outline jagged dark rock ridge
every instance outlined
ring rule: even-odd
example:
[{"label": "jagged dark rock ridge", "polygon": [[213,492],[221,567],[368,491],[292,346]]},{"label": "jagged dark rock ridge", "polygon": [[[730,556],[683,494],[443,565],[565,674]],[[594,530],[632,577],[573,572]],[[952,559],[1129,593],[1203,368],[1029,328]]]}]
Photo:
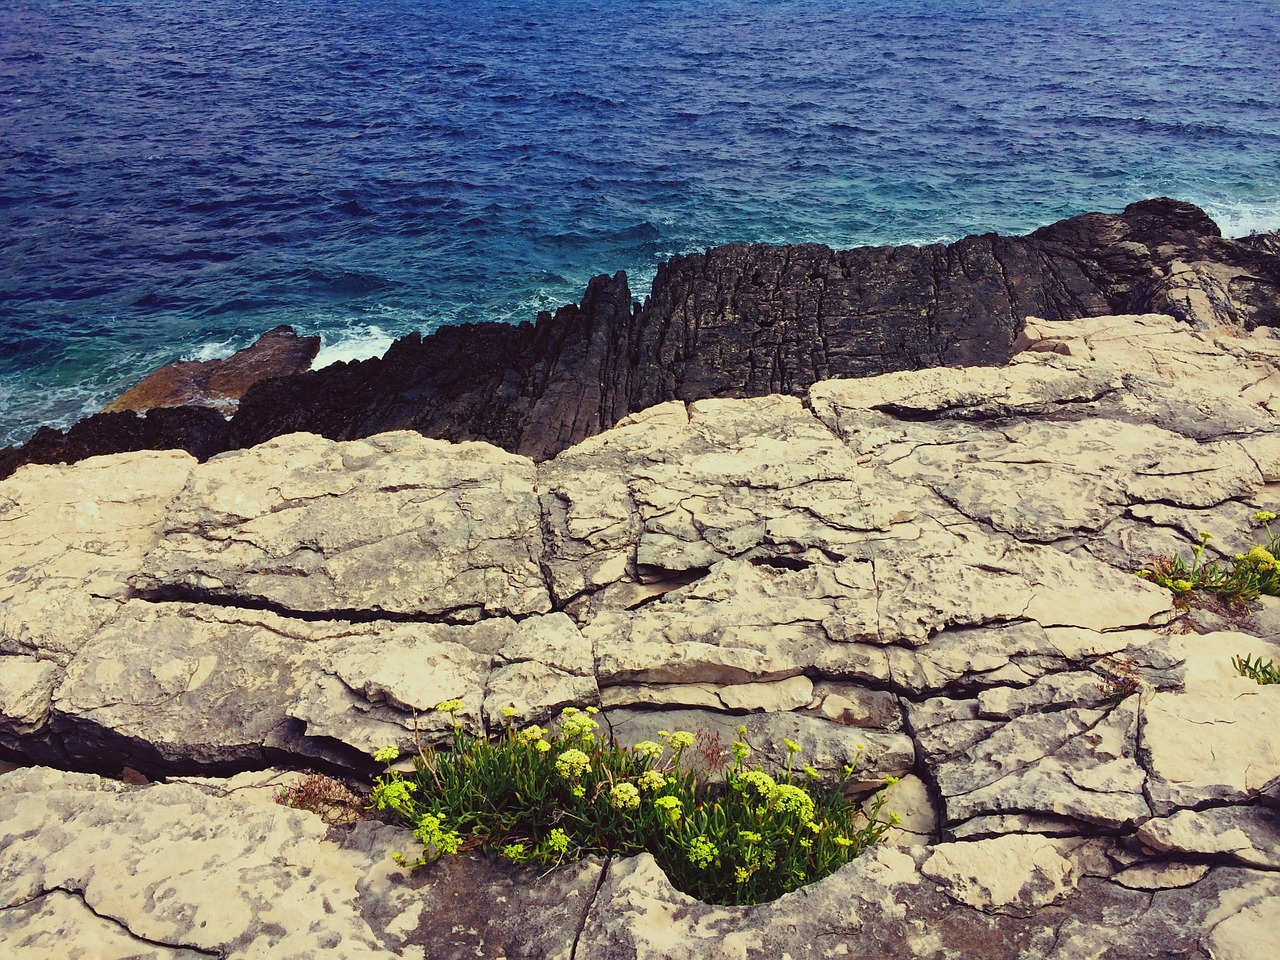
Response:
[{"label": "jagged dark rock ridge", "polygon": [[636,307],[624,273],[595,277],[580,303],[540,315],[536,324],[479,324],[443,328],[426,337],[414,334],[397,341],[383,357],[260,382],[247,392],[230,424],[204,408],[180,407],[148,414],[98,414],[64,432],[42,428],[26,446],[0,451],[0,478],[27,462],[73,462],[95,454],[180,447],[202,458],[300,430],[345,440],[402,428],[449,440],[481,439],[541,460],[611,426],[624,416],[664,401],[802,393],[816,381],[938,366],[1005,363],[1027,315],[1059,320],[1120,313],[1166,313],[1196,325],[1280,326],[1280,259],[1275,236],[1227,241],[1207,214],[1193,205],[1163,198],[1132,204],[1120,215],[1089,214],[1068,219],[1021,237],[972,236],[950,245],[833,250],[822,245],[731,245],[673,259],[659,269],[648,301]]}]

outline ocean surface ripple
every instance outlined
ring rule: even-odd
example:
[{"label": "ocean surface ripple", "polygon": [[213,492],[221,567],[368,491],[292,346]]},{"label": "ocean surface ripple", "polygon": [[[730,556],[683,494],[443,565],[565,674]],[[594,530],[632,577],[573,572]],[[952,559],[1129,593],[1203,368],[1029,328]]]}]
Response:
[{"label": "ocean surface ripple", "polygon": [[726,242],[927,243],[990,230],[1016,234],[1086,210],[1118,210],[1133,200],[1164,194],[1203,205],[1230,236],[1280,227],[1280,27],[1274,4],[1247,0],[1063,0],[1049,5],[1027,0],[574,0],[434,2],[0,0],[0,444],[24,440],[39,423],[65,424],[96,408],[153,368],[172,359],[223,356],[280,322],[325,337],[320,362],[374,354],[401,333],[475,320],[522,321],[579,296],[591,274],[627,269],[637,296],[668,256]]}]

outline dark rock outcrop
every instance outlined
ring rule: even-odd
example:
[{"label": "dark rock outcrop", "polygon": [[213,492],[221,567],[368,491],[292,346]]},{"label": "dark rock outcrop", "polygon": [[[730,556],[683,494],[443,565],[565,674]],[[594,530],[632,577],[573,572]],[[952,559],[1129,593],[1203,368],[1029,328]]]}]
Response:
[{"label": "dark rock outcrop", "polygon": [[74,463],[92,456],[141,450],[183,449],[202,460],[229,449],[229,422],[213,408],[198,406],[180,406],[154,409],[143,415],[128,411],[96,414],[77,423],[64,432],[43,426],[24,446],[0,448],[0,478],[8,477],[20,466],[27,463]]},{"label": "dark rock outcrop", "polygon": [[[580,304],[541,314],[536,325],[470,324],[402,338],[383,357],[259,382],[244,395],[226,437],[227,448],[245,447],[297,430],[345,440],[402,428],[449,440],[480,439],[543,460],[617,422],[624,415],[669,400],[801,394],[815,381],[955,364],[1005,363],[1027,315],[1058,320],[1123,313],[1167,313],[1196,326],[1280,326],[1280,261],[1271,242],[1226,240],[1205,212],[1189,204],[1159,198],[1132,204],[1120,215],[1092,214],[1071,218],[1022,237],[973,236],[946,246],[861,248],[838,252],[822,245],[731,245],[673,259],[659,269],[648,301],[635,307],[624,273],[592,279]],[[107,443],[116,425],[89,421],[71,430],[104,432],[103,443],[54,443],[55,433],[41,433],[24,448],[0,453],[0,477],[24,462],[78,459],[77,450],[136,449]]]}]

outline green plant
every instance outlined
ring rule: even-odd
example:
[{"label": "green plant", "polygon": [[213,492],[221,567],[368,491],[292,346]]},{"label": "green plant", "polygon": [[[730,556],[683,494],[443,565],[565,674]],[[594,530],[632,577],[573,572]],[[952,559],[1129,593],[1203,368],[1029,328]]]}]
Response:
[{"label": "green plant", "polygon": [[1280,595],[1280,566],[1275,558],[1279,546],[1269,524],[1278,516],[1270,511],[1258,511],[1252,518],[1267,531],[1268,546],[1254,545],[1248,553],[1236,554],[1230,562],[1204,561],[1204,553],[1212,534],[1201,530],[1199,542],[1193,547],[1190,562],[1180,556],[1153,558],[1148,566],[1137,573],[1170,590],[1183,605],[1190,603],[1194,591],[1202,591],[1218,596],[1231,605],[1241,606],[1257,599],[1261,594]]},{"label": "green plant", "polygon": [[1246,654],[1244,657],[1234,656],[1231,662],[1239,674],[1254,680],[1260,684],[1275,684],[1280,683],[1280,669],[1275,666],[1274,661],[1269,661],[1264,664],[1259,656],[1255,662],[1251,662],[1250,657]]},{"label": "green plant", "polygon": [[328,824],[348,823],[359,819],[364,808],[364,800],[353,792],[342,782],[321,774],[312,773],[295,785],[282,788],[275,796],[275,803],[293,808],[306,810],[318,814]]},{"label": "green plant", "polygon": [[[652,853],[677,888],[709,903],[746,904],[768,901],[832,872],[885,835],[897,817],[879,818],[886,794],[879,792],[864,815],[843,791],[862,750],[832,790],[815,790],[819,772],[807,765],[796,775],[791,768],[801,746],[786,740],[788,766],[777,780],[746,761],[751,752],[744,727],[731,745],[731,759],[725,767],[713,737],[700,741],[688,732],[660,732],[659,739],[624,747],[596,736],[595,708],[564,710],[557,734],[536,725],[517,730],[508,710],[506,731],[492,739],[467,734],[455,717],[462,703],[448,700],[438,708],[455,716],[453,748],[442,752],[420,749],[411,779],[390,769],[376,780],[371,801],[412,827],[424,850],[415,866],[474,847],[521,864],[554,865],[586,855]],[[720,782],[704,783],[681,762],[696,743],[695,758],[705,767],[724,766]],[[394,747],[375,755],[388,764],[397,757]]]},{"label": "green plant", "polygon": [[1280,595],[1280,567],[1277,563],[1276,555],[1280,548],[1276,536],[1271,529],[1270,524],[1278,515],[1269,511],[1259,511],[1253,515],[1253,520],[1265,529],[1268,541],[1266,546],[1256,545],[1247,553],[1235,555],[1234,560],[1237,568],[1247,571],[1254,579],[1260,593],[1273,596]]}]

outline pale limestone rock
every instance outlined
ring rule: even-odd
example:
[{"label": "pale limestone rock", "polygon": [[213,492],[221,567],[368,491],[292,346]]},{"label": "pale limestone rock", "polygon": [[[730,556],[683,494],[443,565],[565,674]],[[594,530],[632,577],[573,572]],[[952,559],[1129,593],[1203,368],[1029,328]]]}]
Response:
[{"label": "pale limestone rock", "polygon": [[465,707],[459,718],[479,731],[480,711],[493,659],[513,625],[510,620],[491,620],[469,626],[383,622],[303,621],[265,612],[196,604],[154,604],[134,599],[123,605],[114,622],[84,647],[53,694],[53,721],[60,731],[76,731],[63,739],[72,755],[90,761],[112,740],[149,745],[134,760],[189,768],[192,763],[260,762],[269,751],[284,751],[302,758],[354,761],[332,755],[336,743],[368,755],[387,744],[411,751],[418,736],[428,743],[449,739],[452,723],[433,708],[443,700],[461,696]]},{"label": "pale limestone rock", "polygon": [[1183,637],[1187,660],[1185,689],[1156,693],[1144,702],[1142,753],[1151,775],[1147,787],[1156,814],[1166,815],[1181,807],[1194,807],[1211,800],[1237,803],[1252,799],[1280,783],[1280,686],[1263,686],[1236,674],[1229,661],[1234,652],[1274,651],[1275,646],[1243,635],[1228,633]]},{"label": "pale limestone rock", "polygon": [[39,652],[41,657],[64,663],[115,613],[118,602],[128,595],[127,579],[137,570],[145,553],[158,542],[160,520],[173,497],[181,490],[196,462],[190,455],[178,451],[133,453],[87,459],[73,467],[26,465],[0,486],[0,653]]},{"label": "pale limestone rock", "polygon": [[54,663],[21,656],[0,656],[0,744],[16,750],[23,738],[29,736],[43,726],[48,716],[52,692],[58,681],[60,672]]},{"label": "pale limestone rock", "polygon": [[450,444],[411,433],[393,433],[358,441],[332,444],[302,433],[278,438],[253,449],[225,454],[198,468],[164,517],[162,541],[149,553],[134,583],[155,594],[182,593],[267,604],[290,611],[331,612],[364,611],[473,618],[482,615],[519,615],[549,611],[550,602],[540,570],[540,518],[532,462],[485,444]]},{"label": "pale limestone rock", "polygon": [[1150,862],[1129,867],[1111,876],[1112,882],[1137,890],[1152,890],[1178,888],[1193,886],[1207,874],[1209,867],[1204,864],[1194,864]]},{"label": "pale limestone rock", "polygon": [[815,415],[846,440],[860,432],[858,412],[878,410],[925,420],[929,414],[964,420],[1000,416],[1045,414],[1062,404],[1091,402],[1122,387],[1117,372],[1068,357],[1043,355],[1015,357],[1006,368],[941,368],[889,374],[857,380],[822,381],[809,389],[809,400]]},{"label": "pale limestone rock", "polygon": [[637,681],[649,683],[740,683],[798,676],[828,641],[822,622],[840,605],[840,593],[853,593],[855,604],[870,592],[870,581],[842,568],[813,565],[798,572],[728,560],[696,584],[672,592],[662,601],[631,611],[604,611],[582,629],[594,646],[598,676],[602,687]]},{"label": "pale limestone rock", "polygon": [[132,934],[127,925],[113,918],[98,916],[78,895],[56,888],[25,903],[0,910],[0,945],[7,960],[49,960],[52,956],[69,960],[198,960],[209,955],[199,950],[145,943]]},{"label": "pale limestone rock", "polygon": [[949,827],[947,832],[953,839],[960,840],[983,839],[1010,834],[1038,834],[1051,837],[1076,837],[1080,835],[1081,825],[1079,821],[1067,817],[1039,814],[993,814],[977,816]]},{"label": "pale limestone rock", "polygon": [[753,712],[760,711],[777,713],[808,706],[813,699],[813,684],[808,678],[801,676],[770,683],[755,683],[726,686],[718,694],[724,707],[730,711]]},{"label": "pale limestone rock", "polygon": [[568,600],[589,590],[596,590],[627,579],[639,530],[639,516],[624,477],[602,471],[590,475],[590,483],[572,463],[556,460],[539,468],[540,503],[546,520],[548,556],[546,565],[551,593],[560,601]]},{"label": "pale limestone rock", "polygon": [[[354,885],[362,870],[357,858],[323,841],[324,826],[316,815],[276,808],[237,806],[234,817],[219,817],[217,802],[190,785],[159,785],[129,789],[92,778],[29,767],[0,777],[0,848],[0,903],[9,908],[58,889],[75,891],[91,911],[151,943],[238,956],[309,957],[320,947],[350,958],[388,956],[356,910]],[[14,935],[12,928],[0,930],[0,944]]]},{"label": "pale limestone rock", "polygon": [[813,684],[807,677],[799,676],[778,681],[741,684],[678,683],[674,684],[612,686],[605,689],[601,704],[612,707],[644,704],[670,706],[697,707],[741,713],[758,712],[784,712],[809,706],[813,699]]},{"label": "pale limestone rock", "polygon": [[532,617],[516,624],[500,650],[485,688],[484,713],[491,729],[506,725],[501,713],[503,708],[513,708],[520,723],[543,722],[565,706],[584,706],[599,703],[600,696],[596,681],[591,644],[580,632],[573,620],[562,612],[540,617]]},{"label": "pale limestone rock", "polygon": [[1223,895],[1220,908],[1207,919],[1212,926],[1206,949],[1213,960],[1253,960],[1275,942],[1280,929],[1280,884],[1272,882],[1270,890],[1259,890],[1257,885],[1237,891],[1234,896]]},{"label": "pale limestone rock", "polygon": [[[1074,819],[1083,823],[1122,827],[1151,815],[1144,796],[1145,773],[1135,760],[1138,714],[1135,698],[1108,708],[1066,707],[1047,699],[1042,708],[1017,714],[1011,719],[982,719],[980,702],[937,698],[909,707],[912,725],[941,791],[947,823],[956,823],[993,814],[1034,811]],[[1058,685],[1052,675],[1033,684],[1052,696]]]},{"label": "pale limestone rock", "polygon": [[1260,805],[1247,806],[1211,808],[1199,811],[1183,810],[1166,817],[1154,818],[1139,826],[1136,837],[1152,853],[1226,857],[1246,866],[1280,870],[1280,819],[1273,808]]},{"label": "pale limestone rock", "polygon": [[134,599],[123,605],[117,617],[84,646],[54,693],[53,712],[60,727],[80,732],[64,739],[71,754],[90,762],[102,751],[102,742],[120,738],[146,746],[134,762],[222,763],[261,758],[266,748],[293,746],[297,738],[289,728],[285,711],[316,666],[320,651],[312,641],[326,626],[286,620],[271,614],[178,604],[156,605]]},{"label": "pale limestone rock", "polygon": [[669,684],[631,684],[606,687],[601,693],[601,706],[608,708],[614,708],[641,705],[672,707],[700,708],[712,710],[725,709],[719,692],[729,688],[723,685],[711,683],[673,683]]},{"label": "pale limestone rock", "polygon": [[875,562],[875,579],[879,600],[879,641],[921,646],[942,630],[1004,621],[1031,620],[1045,627],[1067,626],[1100,631],[1143,626],[1169,608],[1167,592],[1104,565],[1068,556],[1054,549],[986,535],[978,527],[928,526],[916,544],[879,548]]},{"label": "pale limestone rock", "polygon": [[[497,620],[469,626],[413,624],[380,625],[379,633],[364,644],[347,646],[333,652],[289,703],[286,715],[305,722],[307,735],[342,742],[369,756],[384,746],[395,746],[403,752],[412,752],[419,743],[438,744],[452,740],[453,719],[475,734],[482,730],[481,706],[495,651],[511,627],[510,621]],[[439,702],[460,698],[464,707],[453,716],[434,709]]]},{"label": "pale limestone rock", "polygon": [[1075,889],[1079,878],[1075,864],[1062,854],[1062,842],[1035,835],[1011,835],[987,840],[937,844],[920,868],[925,875],[938,881],[956,901],[981,910],[1010,909],[1026,911],[1060,901]]},{"label": "pale limestone rock", "polygon": [[[925,783],[916,775],[906,775],[884,790],[885,800],[877,818],[879,822],[890,823],[890,814],[896,814],[899,822],[890,828],[885,839],[888,843],[902,845],[914,845],[930,843],[935,837],[939,826],[937,813]],[[863,802],[862,809],[870,816],[871,800]]]},{"label": "pale limestone rock", "polygon": [[827,719],[845,726],[892,731],[900,731],[902,724],[902,712],[898,699],[887,691],[872,689],[845,682],[822,681],[813,684],[814,708],[818,714]]}]

